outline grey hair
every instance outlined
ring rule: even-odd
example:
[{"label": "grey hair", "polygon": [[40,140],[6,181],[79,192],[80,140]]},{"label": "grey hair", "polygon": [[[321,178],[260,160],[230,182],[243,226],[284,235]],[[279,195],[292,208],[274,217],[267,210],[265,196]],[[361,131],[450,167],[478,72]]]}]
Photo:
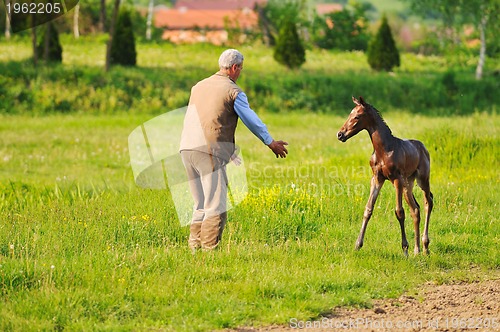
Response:
[{"label": "grey hair", "polygon": [[241,65],[243,62],[244,58],[243,56],[238,50],[234,49],[227,49],[220,55],[219,62],[218,60],[220,69],[227,69],[231,68],[233,64]]}]

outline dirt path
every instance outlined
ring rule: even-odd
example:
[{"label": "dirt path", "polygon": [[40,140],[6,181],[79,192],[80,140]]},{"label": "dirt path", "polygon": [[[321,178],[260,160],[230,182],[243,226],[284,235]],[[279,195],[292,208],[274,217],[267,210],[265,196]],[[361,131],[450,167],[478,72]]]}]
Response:
[{"label": "dirt path", "polygon": [[403,295],[398,299],[382,300],[374,301],[373,309],[361,309],[337,308],[330,317],[325,317],[317,321],[300,321],[291,319],[288,326],[272,326],[264,328],[242,328],[235,330],[239,332],[254,331],[325,331],[347,330],[367,331],[500,331],[500,279],[473,283],[459,283],[451,285],[424,285],[416,295]]}]

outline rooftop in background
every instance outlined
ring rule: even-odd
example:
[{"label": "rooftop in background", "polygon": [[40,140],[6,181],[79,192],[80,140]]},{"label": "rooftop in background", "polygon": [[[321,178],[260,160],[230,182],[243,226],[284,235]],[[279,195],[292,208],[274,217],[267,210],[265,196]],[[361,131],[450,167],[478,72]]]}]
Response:
[{"label": "rooftop in background", "polygon": [[186,8],[192,10],[228,10],[249,9],[253,10],[257,4],[263,4],[267,3],[267,0],[178,0],[175,5],[176,9]]},{"label": "rooftop in background", "polygon": [[331,3],[322,3],[316,5],[316,10],[319,15],[323,15],[328,14],[334,12],[342,11],[343,10],[343,6],[341,4]]},{"label": "rooftop in background", "polygon": [[225,29],[225,20],[229,19],[232,24],[230,24],[231,26],[237,24],[239,28],[246,29],[251,29],[258,25],[258,18],[256,12],[249,10],[201,10],[191,9],[187,10],[183,9],[168,9],[166,10],[157,10],[155,13],[154,23],[156,27],[162,27],[172,29],[191,29],[196,28]]}]

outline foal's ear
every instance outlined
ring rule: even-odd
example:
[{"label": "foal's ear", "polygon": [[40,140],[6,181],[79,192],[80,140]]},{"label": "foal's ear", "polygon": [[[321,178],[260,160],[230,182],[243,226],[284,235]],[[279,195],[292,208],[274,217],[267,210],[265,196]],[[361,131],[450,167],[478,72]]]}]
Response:
[{"label": "foal's ear", "polygon": [[355,104],[359,106],[361,105],[359,101],[353,96],[352,95],[352,100],[354,103]]},{"label": "foal's ear", "polygon": [[360,104],[364,106],[366,105],[366,103],[363,98],[364,97],[360,96],[359,99]]}]

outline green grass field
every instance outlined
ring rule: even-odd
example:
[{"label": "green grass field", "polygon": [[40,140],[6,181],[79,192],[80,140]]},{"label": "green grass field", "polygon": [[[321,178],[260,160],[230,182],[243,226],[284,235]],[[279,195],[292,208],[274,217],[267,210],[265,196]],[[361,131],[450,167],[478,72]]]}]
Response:
[{"label": "green grass field", "polygon": [[[90,109],[95,95],[89,95],[88,108],[65,114],[52,113],[35,116],[25,112],[0,117],[0,331],[79,330],[146,331],[207,331],[242,326],[262,326],[319,317],[337,306],[370,306],[372,299],[396,297],[429,281],[439,283],[499,278],[500,272],[498,204],[499,200],[499,117],[493,109],[481,108],[462,116],[411,113],[403,108],[379,107],[379,96],[372,94],[364,97],[381,111],[396,137],[423,140],[431,154],[431,187],[436,201],[430,225],[431,255],[404,257],[401,250],[399,226],[394,215],[395,200],[394,189],[386,182],[367,231],[364,248],[356,252],[354,246],[368,194],[370,174],[368,163],[372,148],[366,132],[344,143],[337,142],[336,134],[352,107],[338,108],[333,113],[296,111],[277,113],[258,110],[275,138],[289,141],[289,158],[279,160],[242,125],[238,127],[237,140],[244,154],[250,191],[243,203],[230,211],[221,251],[192,255],[186,245],[188,230],[178,223],[169,192],[141,189],[135,186],[129,162],[127,139],[132,129],[168,109],[160,100],[156,109],[97,113]],[[207,46],[193,48],[168,46],[166,50],[179,54],[168,62],[158,60],[152,65],[159,74],[143,69],[116,69],[110,75],[145,75],[155,80],[165,70],[181,79],[213,72],[210,61],[221,49]],[[323,70],[330,75],[360,72],[352,77],[353,86],[365,78],[383,81],[383,77],[371,74],[358,54],[334,54],[312,50],[307,65],[300,74]],[[260,75],[293,75],[278,67],[260,66],[271,63],[270,50],[245,48],[249,55],[241,85]],[[53,72],[81,71],[82,77],[97,75],[99,55],[84,57],[70,51],[63,66]],[[401,74],[434,79],[427,69],[439,67],[440,58],[414,60],[410,54]],[[6,44],[0,62],[5,69],[29,55],[24,42]],[[55,80],[51,82],[49,68],[29,78],[48,88],[57,83],[62,95],[71,93]],[[139,63],[146,67],[145,56],[155,58],[162,46],[142,45],[153,53],[142,52]],[[342,58],[348,64],[337,70],[326,65]],[[407,210],[407,237],[413,238],[412,224]],[[422,193],[416,188],[416,198],[422,206]],[[3,73],[0,79],[9,80],[15,76]],[[82,51],[84,46],[72,45],[67,48]],[[335,101],[339,105],[350,105],[350,101]],[[88,41],[90,49],[101,49]],[[189,83],[175,81],[177,87]]]}]

